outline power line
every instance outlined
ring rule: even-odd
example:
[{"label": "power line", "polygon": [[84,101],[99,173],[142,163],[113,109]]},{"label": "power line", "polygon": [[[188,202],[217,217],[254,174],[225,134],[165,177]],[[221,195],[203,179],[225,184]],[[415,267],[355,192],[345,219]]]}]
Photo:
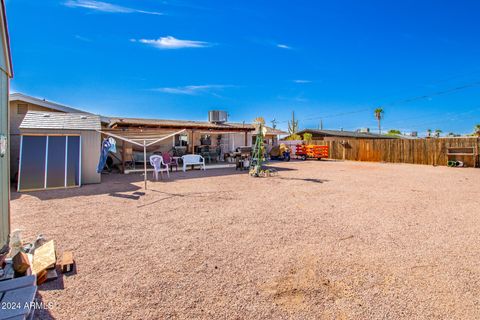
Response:
[{"label": "power line", "polygon": [[[427,95],[423,95],[394,101],[386,104],[381,104],[384,106],[394,106],[400,104],[407,103],[430,98],[437,96],[443,95],[459,91],[478,86],[480,86],[480,81],[477,81],[469,83],[456,87],[440,91],[435,92]],[[346,112],[339,113],[313,117],[298,119],[296,120],[302,121],[306,121],[337,117],[365,112],[373,110],[370,108],[361,108],[363,109],[354,110]],[[286,123],[290,120],[283,120],[276,123]]]},{"label": "power line", "polygon": [[428,95],[424,95],[405,99],[392,102],[388,104],[383,104],[386,106],[392,106],[403,103],[407,103],[419,100],[427,99],[436,96],[447,94],[466,89],[474,87],[480,85],[480,81],[475,82],[471,83],[468,84],[453,88],[441,91],[436,92]]}]

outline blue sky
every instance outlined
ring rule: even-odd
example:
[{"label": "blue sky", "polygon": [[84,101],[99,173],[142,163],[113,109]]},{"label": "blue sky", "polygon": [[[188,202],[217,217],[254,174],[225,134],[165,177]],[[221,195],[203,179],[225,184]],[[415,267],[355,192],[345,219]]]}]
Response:
[{"label": "blue sky", "polygon": [[134,0],[110,1],[78,0],[7,0],[7,6],[15,75],[12,85],[13,90],[63,103],[97,113],[118,116],[205,120],[209,108],[229,111],[231,121],[250,121],[261,115],[268,121],[278,119],[280,128],[285,128],[294,109],[301,128],[318,127],[322,118],[324,128],[352,130],[362,127],[376,128],[373,110],[382,105],[385,110],[384,128],[423,132],[427,129],[441,129],[445,132],[468,133],[480,119],[480,40],[479,1],[323,1],[287,0],[253,1]]}]

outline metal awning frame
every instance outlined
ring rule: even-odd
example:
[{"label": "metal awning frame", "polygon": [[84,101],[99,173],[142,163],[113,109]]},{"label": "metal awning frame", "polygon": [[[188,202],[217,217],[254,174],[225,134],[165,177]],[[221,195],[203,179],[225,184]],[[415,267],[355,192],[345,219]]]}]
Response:
[{"label": "metal awning frame", "polygon": [[182,133],[186,131],[186,128],[176,132],[159,138],[129,138],[107,131],[97,130],[97,132],[131,143],[138,146],[143,147],[144,153],[144,185],[146,191],[147,189],[147,162],[146,151],[147,147],[151,146],[162,141],[175,136]]}]

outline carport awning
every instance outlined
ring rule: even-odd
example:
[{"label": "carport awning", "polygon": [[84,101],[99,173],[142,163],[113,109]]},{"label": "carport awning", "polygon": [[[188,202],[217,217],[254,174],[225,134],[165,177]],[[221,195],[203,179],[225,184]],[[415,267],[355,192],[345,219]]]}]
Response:
[{"label": "carport awning", "polygon": [[122,140],[133,144],[138,146],[143,147],[144,159],[144,180],[145,190],[147,190],[147,158],[146,153],[147,147],[151,146],[164,140],[173,137],[186,131],[186,129],[182,129],[182,130],[174,132],[169,133],[169,132],[161,134],[155,133],[134,132],[130,132],[114,130],[96,130],[99,132],[108,136]]},{"label": "carport awning", "polygon": [[167,132],[162,134],[149,132],[132,132],[116,130],[97,130],[101,133],[133,144],[142,147],[148,147],[167,139],[183,133],[187,129],[183,129],[175,132]]}]

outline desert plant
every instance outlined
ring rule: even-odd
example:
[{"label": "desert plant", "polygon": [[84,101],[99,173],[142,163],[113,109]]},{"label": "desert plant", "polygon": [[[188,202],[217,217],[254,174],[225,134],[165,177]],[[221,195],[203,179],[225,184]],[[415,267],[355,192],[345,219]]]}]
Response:
[{"label": "desert plant", "polygon": [[307,142],[309,145],[312,140],[313,136],[311,133],[304,133],[303,136],[303,140]]},{"label": "desert plant", "polygon": [[292,134],[290,135],[286,138],[284,139],[287,140],[302,140],[302,137],[300,135],[296,134]]},{"label": "desert plant", "polygon": [[296,120],[294,111],[292,111],[292,117],[291,121],[288,121],[288,131],[290,135],[296,134],[297,133],[299,128],[298,124],[298,120]]},{"label": "desert plant", "polygon": [[381,120],[382,120],[384,116],[384,112],[383,108],[380,107],[374,110],[374,115],[378,122],[378,126],[379,134],[381,134]]}]

